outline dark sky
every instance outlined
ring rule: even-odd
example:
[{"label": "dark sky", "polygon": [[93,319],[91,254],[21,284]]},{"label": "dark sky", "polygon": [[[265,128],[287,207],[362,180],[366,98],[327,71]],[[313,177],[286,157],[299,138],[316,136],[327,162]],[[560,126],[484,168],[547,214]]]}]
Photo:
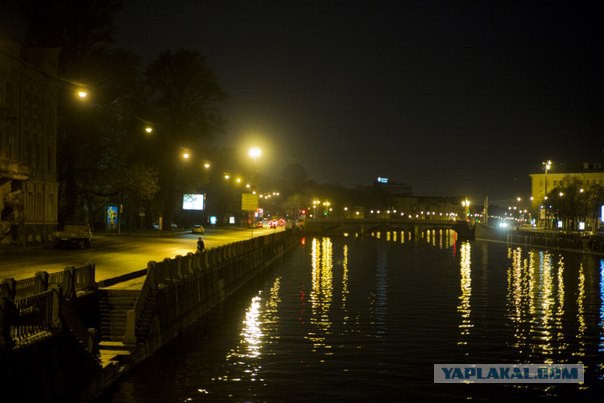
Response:
[{"label": "dark sky", "polygon": [[489,195],[490,200],[509,199],[530,194],[528,174],[541,171],[542,160],[573,162],[604,160],[604,85],[603,78],[604,2],[576,0],[572,1],[440,1],[428,0],[406,1],[262,1],[149,0],[127,1],[119,20],[119,44],[151,60],[163,49],[193,48],[204,54],[229,97],[225,114],[228,132],[220,142],[230,145],[261,144],[266,153],[258,163],[266,172],[277,175],[286,164],[300,163],[315,182],[347,185],[370,184],[378,175],[411,185],[416,195],[467,195],[478,201]]}]

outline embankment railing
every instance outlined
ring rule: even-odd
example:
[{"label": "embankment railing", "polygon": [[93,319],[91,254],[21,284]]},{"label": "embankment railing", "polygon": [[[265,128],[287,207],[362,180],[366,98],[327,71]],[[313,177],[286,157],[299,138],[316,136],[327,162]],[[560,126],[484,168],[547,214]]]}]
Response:
[{"label": "embankment railing", "polygon": [[54,286],[47,291],[14,300],[6,298],[0,298],[0,323],[1,327],[0,350],[18,348],[50,336],[54,333],[64,328],[68,328],[73,335],[77,338],[90,353],[96,353],[96,346],[94,335],[85,325],[77,312],[72,305],[72,301],[65,299],[61,294],[58,287]]},{"label": "embankment railing", "polygon": [[[271,261],[274,256],[280,256],[283,251],[284,245],[294,238],[290,232],[280,232],[278,233],[208,249],[200,253],[189,253],[185,256],[177,256],[171,259],[167,258],[159,262],[152,261],[148,262],[147,275],[133,309],[127,312],[126,332],[122,341],[127,344],[135,344],[140,341],[137,337],[137,329],[145,328],[147,324],[142,322],[148,317],[143,314],[151,297],[157,297],[160,289],[171,286],[176,295],[181,294],[190,295],[189,299],[183,298],[179,300],[179,305],[171,304],[173,311],[163,314],[171,317],[163,317],[162,323],[166,324],[173,323],[181,314],[185,314],[201,305],[215,300],[235,283],[255,269]],[[169,290],[162,298],[174,298]]]},{"label": "embankment railing", "polygon": [[79,316],[72,306],[70,301],[74,299],[78,292],[95,289],[95,266],[93,262],[81,267],[67,267],[61,272],[52,273],[38,272],[34,277],[20,280],[4,279],[0,284],[0,349],[10,347],[10,348],[32,342],[51,334],[63,325],[67,326],[77,338],[81,340],[91,352],[95,349],[93,338],[89,331],[83,324]]}]

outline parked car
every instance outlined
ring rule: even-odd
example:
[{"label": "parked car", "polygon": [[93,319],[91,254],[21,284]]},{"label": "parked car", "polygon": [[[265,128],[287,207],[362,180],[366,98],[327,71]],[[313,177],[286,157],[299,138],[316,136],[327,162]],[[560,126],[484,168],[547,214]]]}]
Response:
[{"label": "parked car", "polygon": [[203,234],[205,233],[205,231],[204,227],[200,224],[195,224],[192,228],[192,233]]},{"label": "parked car", "polygon": [[90,248],[92,243],[92,233],[89,224],[85,223],[69,223],[64,226],[63,230],[54,232],[53,236],[56,247],[65,246],[76,246],[80,248]]}]

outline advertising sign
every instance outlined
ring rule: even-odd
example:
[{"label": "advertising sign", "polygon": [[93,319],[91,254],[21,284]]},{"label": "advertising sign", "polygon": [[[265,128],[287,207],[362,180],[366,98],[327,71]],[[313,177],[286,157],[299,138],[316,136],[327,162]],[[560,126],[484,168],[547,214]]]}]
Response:
[{"label": "advertising sign", "polygon": [[118,229],[119,217],[119,205],[115,204],[108,204],[106,208],[106,226],[107,230],[116,230]]},{"label": "advertising sign", "polygon": [[243,193],[242,196],[242,205],[241,209],[244,211],[254,211],[258,210],[259,198],[257,194],[249,193]]},{"label": "advertising sign", "polygon": [[182,206],[183,210],[204,210],[204,204],[205,194],[183,194],[183,202]]}]

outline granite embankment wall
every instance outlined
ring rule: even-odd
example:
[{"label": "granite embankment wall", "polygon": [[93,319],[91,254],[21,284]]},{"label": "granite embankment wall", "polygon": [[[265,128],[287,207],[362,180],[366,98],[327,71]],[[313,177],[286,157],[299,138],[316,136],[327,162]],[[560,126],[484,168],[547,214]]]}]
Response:
[{"label": "granite embankment wall", "polygon": [[160,347],[178,335],[210,309],[283,257],[285,253],[300,243],[301,232],[286,231],[226,245],[202,252],[149,263],[147,269],[135,275],[145,276],[141,289],[120,289],[120,281],[134,276],[123,276],[115,282],[105,281],[91,289],[66,294],[60,284],[48,287],[44,292],[21,298],[14,291],[3,297],[0,313],[0,385],[14,397],[11,401],[44,402],[85,402],[98,397],[132,368],[150,356]]},{"label": "granite embankment wall", "polygon": [[561,250],[584,252],[604,255],[604,236],[598,235],[587,235],[579,233],[568,233],[553,231],[541,231],[517,229],[504,230],[497,228],[488,227],[477,224],[475,231],[475,239],[489,240],[529,246]]}]

